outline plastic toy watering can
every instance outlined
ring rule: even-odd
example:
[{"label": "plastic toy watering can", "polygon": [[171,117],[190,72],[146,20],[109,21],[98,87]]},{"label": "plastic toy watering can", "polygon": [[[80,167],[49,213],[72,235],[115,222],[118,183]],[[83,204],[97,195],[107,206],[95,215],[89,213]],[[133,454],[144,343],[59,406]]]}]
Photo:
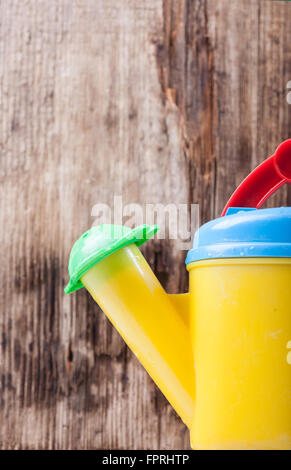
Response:
[{"label": "plastic toy watering can", "polygon": [[291,139],[282,143],[274,154],[251,173],[235,192],[220,217],[203,225],[195,235],[193,248],[187,253],[186,264],[190,279],[190,288],[187,294],[167,295],[139,250],[139,246],[155,234],[157,227],[144,225],[132,230],[123,226],[103,225],[91,228],[74,245],[70,256],[69,267],[70,280],[64,292],[69,293],[85,286],[117,329],[190,430],[192,449],[291,449],[291,241],[291,208],[258,209],[262,203],[284,183],[291,183]]}]

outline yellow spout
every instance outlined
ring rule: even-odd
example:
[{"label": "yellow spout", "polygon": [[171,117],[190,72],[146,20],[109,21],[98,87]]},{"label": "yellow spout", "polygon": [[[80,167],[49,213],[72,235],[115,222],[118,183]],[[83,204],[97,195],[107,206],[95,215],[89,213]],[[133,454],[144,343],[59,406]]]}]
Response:
[{"label": "yellow spout", "polygon": [[117,251],[101,261],[83,275],[81,281],[116,328],[186,425],[190,427],[193,418],[194,402],[194,370],[189,323],[189,300],[190,294],[168,295],[164,290],[136,245],[132,244]]}]

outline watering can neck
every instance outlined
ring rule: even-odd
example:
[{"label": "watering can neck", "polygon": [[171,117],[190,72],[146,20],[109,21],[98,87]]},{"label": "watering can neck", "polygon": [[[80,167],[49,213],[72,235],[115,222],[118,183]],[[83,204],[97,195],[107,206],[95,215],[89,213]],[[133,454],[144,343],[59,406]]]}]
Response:
[{"label": "watering can neck", "polygon": [[134,243],[122,248],[105,258],[84,274],[81,279],[82,283],[99,305],[166,397],[186,425],[190,426],[194,410],[194,369],[189,325],[190,315],[190,294],[170,295],[166,293],[138,248]]},{"label": "watering can neck", "polygon": [[185,323],[186,327],[190,329],[190,293],[186,293],[182,294],[168,294],[169,299],[172,304],[179,314],[184,323]]}]

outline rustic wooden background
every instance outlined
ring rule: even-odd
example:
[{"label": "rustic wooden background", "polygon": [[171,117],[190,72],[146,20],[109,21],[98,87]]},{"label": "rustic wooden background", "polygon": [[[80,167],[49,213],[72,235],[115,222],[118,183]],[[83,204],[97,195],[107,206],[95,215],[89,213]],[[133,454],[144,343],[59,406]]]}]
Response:
[{"label": "rustic wooden background", "polygon": [[[1,276],[0,316],[1,344],[0,444],[2,449],[99,449],[189,449],[188,431],[104,316],[84,290],[69,296],[62,294],[67,277],[67,262],[72,242],[92,224],[91,208],[98,202],[113,204],[113,195],[123,195],[123,202],[200,203],[202,222],[219,215],[227,199],[237,185],[256,164],[272,153],[281,140],[290,137],[291,107],[287,102],[287,83],[291,78],[291,3],[263,0],[1,0],[0,58],[1,162],[0,168]],[[186,291],[187,279],[183,263],[185,255],[172,240],[148,243],[145,253],[169,292]],[[291,204],[290,194],[283,190],[271,200],[271,204]]]}]

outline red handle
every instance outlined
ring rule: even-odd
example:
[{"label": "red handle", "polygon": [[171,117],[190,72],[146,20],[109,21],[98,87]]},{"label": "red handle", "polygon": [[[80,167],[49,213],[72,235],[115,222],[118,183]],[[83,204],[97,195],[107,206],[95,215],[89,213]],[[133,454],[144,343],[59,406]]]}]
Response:
[{"label": "red handle", "polygon": [[253,171],[240,185],[233,194],[226,205],[222,213],[223,217],[229,207],[251,207],[258,208],[280,187],[286,183],[291,183],[291,139],[289,139],[280,144],[275,153],[256,168]]}]

